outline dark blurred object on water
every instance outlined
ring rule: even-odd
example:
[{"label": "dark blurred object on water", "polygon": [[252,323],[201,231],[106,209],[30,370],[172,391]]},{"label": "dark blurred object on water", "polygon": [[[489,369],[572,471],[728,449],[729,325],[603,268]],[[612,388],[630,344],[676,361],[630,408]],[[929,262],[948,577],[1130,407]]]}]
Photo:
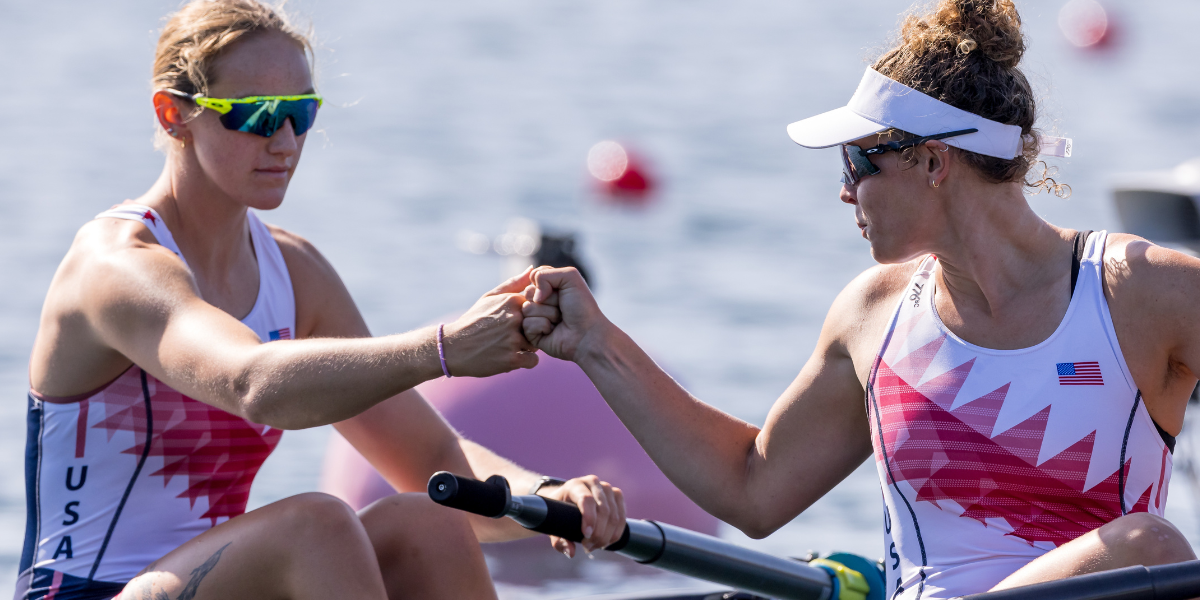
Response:
[{"label": "dark blurred object on water", "polygon": [[540,245],[534,256],[533,264],[549,266],[558,268],[567,267],[575,267],[580,273],[591,289],[595,289],[593,281],[576,253],[576,238],[574,233],[551,234],[542,232]]},{"label": "dark blurred object on water", "polygon": [[522,217],[509,219],[505,232],[492,239],[483,233],[467,230],[460,230],[457,235],[457,246],[463,251],[481,255],[493,253],[506,258],[500,276],[503,280],[520,273],[529,266],[574,267],[578,269],[591,289],[595,290],[595,283],[578,254],[576,233],[560,231],[547,231],[536,221]]}]

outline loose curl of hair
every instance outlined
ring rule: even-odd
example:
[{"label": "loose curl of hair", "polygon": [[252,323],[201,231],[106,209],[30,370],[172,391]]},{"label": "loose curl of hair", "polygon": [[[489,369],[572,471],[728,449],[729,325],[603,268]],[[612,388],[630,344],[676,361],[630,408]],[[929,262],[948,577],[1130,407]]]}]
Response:
[{"label": "loose curl of hair", "polygon": [[[254,34],[272,32],[283,34],[305,52],[311,69],[315,58],[311,32],[302,32],[292,25],[282,5],[271,6],[256,0],[192,0],[177,12],[169,16],[159,38],[155,53],[151,83],[154,93],[169,88],[191,94],[207,94],[214,77],[213,65],[222,52],[238,41]],[[156,145],[161,148],[168,139],[160,127],[156,135]]]},{"label": "loose curl of hair", "polygon": [[[1053,180],[1053,170],[1039,161],[1040,133],[1035,129],[1036,101],[1031,85],[1018,66],[1026,48],[1020,17],[1012,0],[941,0],[925,14],[909,13],[902,24],[897,44],[877,59],[872,68],[881,74],[955,107],[991,120],[1021,127],[1023,145],[1022,154],[1012,159],[1002,159],[955,148],[962,161],[976,170],[987,181],[995,183],[1020,182],[1030,189],[1048,191],[1060,197],[1069,197],[1070,187]],[[1042,165],[1041,176],[1030,176],[1030,172],[1037,163]]]}]

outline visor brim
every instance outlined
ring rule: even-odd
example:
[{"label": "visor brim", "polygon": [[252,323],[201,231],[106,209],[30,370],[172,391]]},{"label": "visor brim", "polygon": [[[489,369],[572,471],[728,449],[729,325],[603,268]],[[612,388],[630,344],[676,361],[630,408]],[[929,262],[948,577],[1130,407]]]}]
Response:
[{"label": "visor brim", "polygon": [[788,125],[787,130],[790,138],[799,145],[813,149],[826,148],[842,144],[889,129],[889,127],[870,120],[854,112],[848,107],[841,107]]}]

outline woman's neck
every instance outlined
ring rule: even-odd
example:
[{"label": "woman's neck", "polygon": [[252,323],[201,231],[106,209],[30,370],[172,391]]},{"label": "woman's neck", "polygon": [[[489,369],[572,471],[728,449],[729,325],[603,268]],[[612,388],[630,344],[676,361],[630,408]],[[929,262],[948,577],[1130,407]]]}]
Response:
[{"label": "woman's neck", "polygon": [[247,218],[247,207],[227,195],[202,174],[201,169],[179,164],[182,158],[172,154],[158,180],[137,202],[154,208],[164,220],[193,271],[207,279],[223,279],[222,275],[234,272],[239,261],[254,259]]},{"label": "woman's neck", "polygon": [[1030,302],[1043,302],[1058,295],[1069,301],[1068,285],[1063,284],[1061,291],[1055,286],[1069,276],[1068,261],[1071,245],[1065,231],[1044,221],[1030,207],[1019,185],[999,185],[977,182],[949,198],[946,206],[949,222],[945,234],[934,251],[939,260],[938,287],[949,295],[947,299],[964,318],[975,314],[1004,322],[1015,313],[1026,313]]}]

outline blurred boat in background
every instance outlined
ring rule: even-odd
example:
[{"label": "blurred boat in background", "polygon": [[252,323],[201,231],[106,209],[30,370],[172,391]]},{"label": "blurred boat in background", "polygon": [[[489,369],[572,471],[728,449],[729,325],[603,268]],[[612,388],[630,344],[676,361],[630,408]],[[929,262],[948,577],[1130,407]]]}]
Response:
[{"label": "blurred boat in background", "polygon": [[1200,198],[1200,158],[1194,158],[1168,170],[1131,173],[1117,176],[1112,185],[1112,197],[1124,231],[1170,247],[1188,252],[1194,255],[1200,254],[1200,213],[1197,203]]}]

